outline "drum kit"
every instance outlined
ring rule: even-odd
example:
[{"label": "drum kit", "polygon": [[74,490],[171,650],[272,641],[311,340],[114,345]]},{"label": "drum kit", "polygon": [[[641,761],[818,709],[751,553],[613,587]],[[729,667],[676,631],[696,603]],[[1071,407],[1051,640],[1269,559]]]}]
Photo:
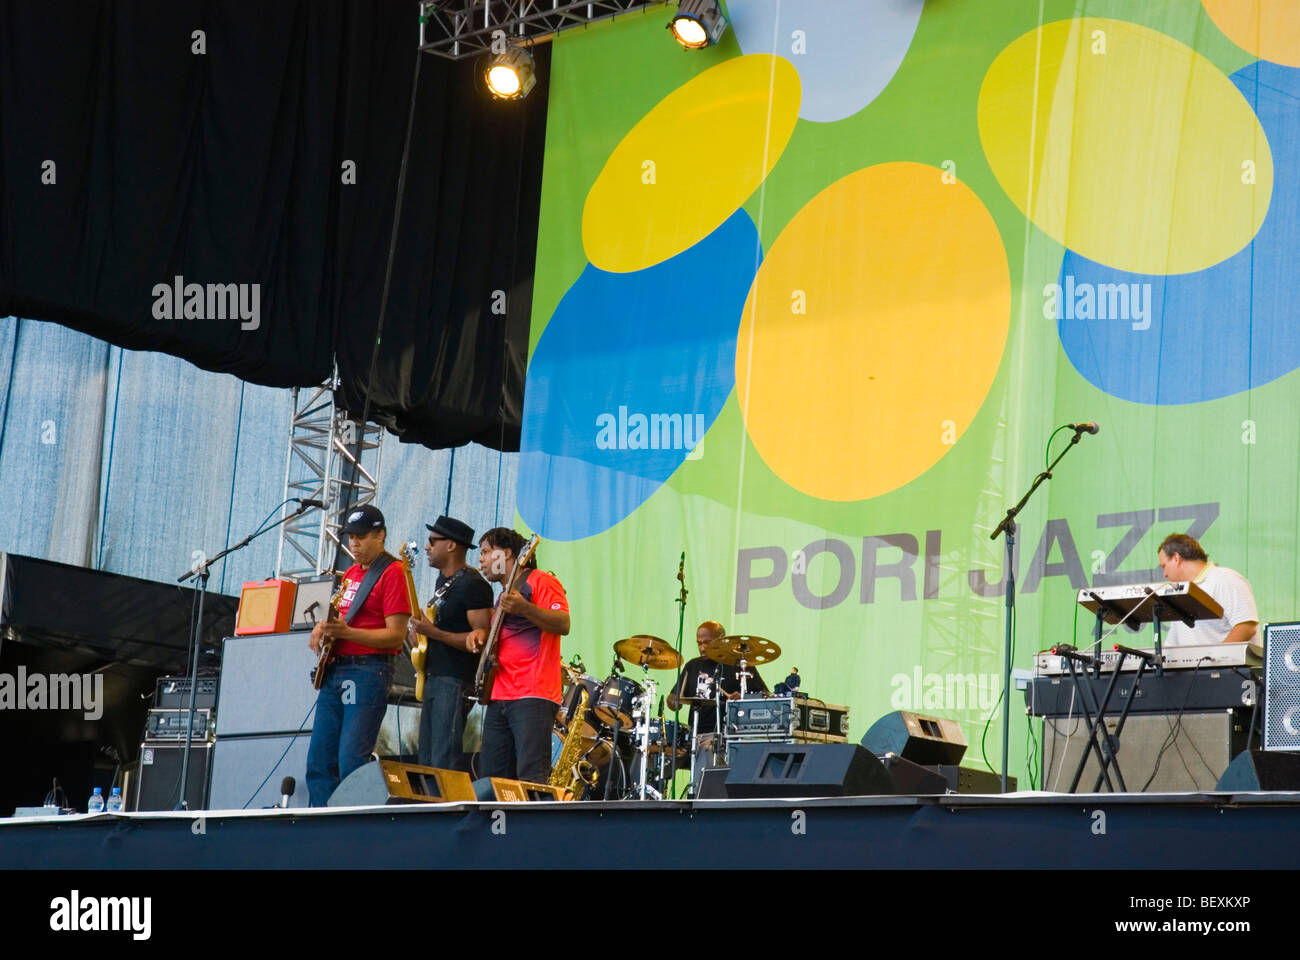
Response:
[{"label": "drum kit", "polygon": [[[640,634],[621,639],[613,645],[614,657],[610,675],[603,681],[589,674],[578,657],[563,667],[563,694],[553,737],[553,760],[558,757],[584,690],[588,693],[587,708],[582,723],[581,759],[597,774],[589,788],[587,799],[662,799],[670,794],[676,771],[695,767],[694,745],[696,741],[687,725],[663,715],[663,699],[651,671],[680,670],[682,657],[669,643],[655,636]],[[717,663],[738,668],[742,698],[748,697],[748,667],[770,662],[780,655],[779,645],[760,637],[739,635],[720,637],[706,646],[704,655]],[[715,699],[680,698],[682,706],[716,710],[721,719],[725,701],[719,687]],[[642,669],[640,682],[626,675],[625,663]]]}]

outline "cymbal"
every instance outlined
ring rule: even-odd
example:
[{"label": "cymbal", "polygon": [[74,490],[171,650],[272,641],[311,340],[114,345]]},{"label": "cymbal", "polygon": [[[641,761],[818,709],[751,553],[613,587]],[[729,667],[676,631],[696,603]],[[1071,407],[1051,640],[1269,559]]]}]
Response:
[{"label": "cymbal", "polygon": [[678,669],[681,664],[681,657],[665,640],[649,635],[635,635],[616,642],[614,646],[615,653],[622,659],[632,664],[658,670]]},{"label": "cymbal", "polygon": [[711,660],[726,665],[737,666],[742,659],[749,665],[759,665],[773,661],[780,656],[781,650],[776,643],[761,637],[745,635],[729,635],[711,641],[705,648],[704,655]]}]

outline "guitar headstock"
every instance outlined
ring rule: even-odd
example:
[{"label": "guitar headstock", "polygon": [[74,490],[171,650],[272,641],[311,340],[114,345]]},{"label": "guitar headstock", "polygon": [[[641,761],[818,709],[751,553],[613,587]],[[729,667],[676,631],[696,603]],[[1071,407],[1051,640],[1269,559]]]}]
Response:
[{"label": "guitar headstock", "polygon": [[420,545],[415,541],[405,541],[400,546],[398,555],[400,560],[408,567],[413,567],[418,565],[418,560],[420,553]]}]

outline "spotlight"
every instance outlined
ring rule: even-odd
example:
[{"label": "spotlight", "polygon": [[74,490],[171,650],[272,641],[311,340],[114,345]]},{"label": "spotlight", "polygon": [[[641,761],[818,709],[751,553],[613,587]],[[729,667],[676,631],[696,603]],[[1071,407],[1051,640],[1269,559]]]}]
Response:
[{"label": "spotlight", "polygon": [[488,91],[494,98],[502,100],[513,100],[525,98],[536,84],[535,63],[531,53],[522,47],[511,46],[503,53],[492,57],[487,66],[484,77]]},{"label": "spotlight", "polygon": [[723,14],[718,0],[681,0],[678,13],[673,17],[668,26],[675,40],[685,49],[697,49],[716,44],[727,27],[727,20]]}]

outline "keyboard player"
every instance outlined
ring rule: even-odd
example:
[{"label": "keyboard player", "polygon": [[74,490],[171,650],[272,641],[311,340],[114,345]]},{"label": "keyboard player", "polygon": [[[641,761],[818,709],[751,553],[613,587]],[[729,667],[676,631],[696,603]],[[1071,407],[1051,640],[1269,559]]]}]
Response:
[{"label": "keyboard player", "polygon": [[1172,534],[1163,540],[1158,552],[1158,560],[1166,579],[1173,582],[1194,582],[1223,607],[1224,615],[1222,619],[1197,621],[1192,628],[1177,620],[1168,624],[1162,644],[1167,647],[1213,644],[1219,642],[1258,642],[1257,631],[1259,619],[1251,586],[1244,576],[1229,568],[1213,563],[1197,540],[1185,534]]}]

